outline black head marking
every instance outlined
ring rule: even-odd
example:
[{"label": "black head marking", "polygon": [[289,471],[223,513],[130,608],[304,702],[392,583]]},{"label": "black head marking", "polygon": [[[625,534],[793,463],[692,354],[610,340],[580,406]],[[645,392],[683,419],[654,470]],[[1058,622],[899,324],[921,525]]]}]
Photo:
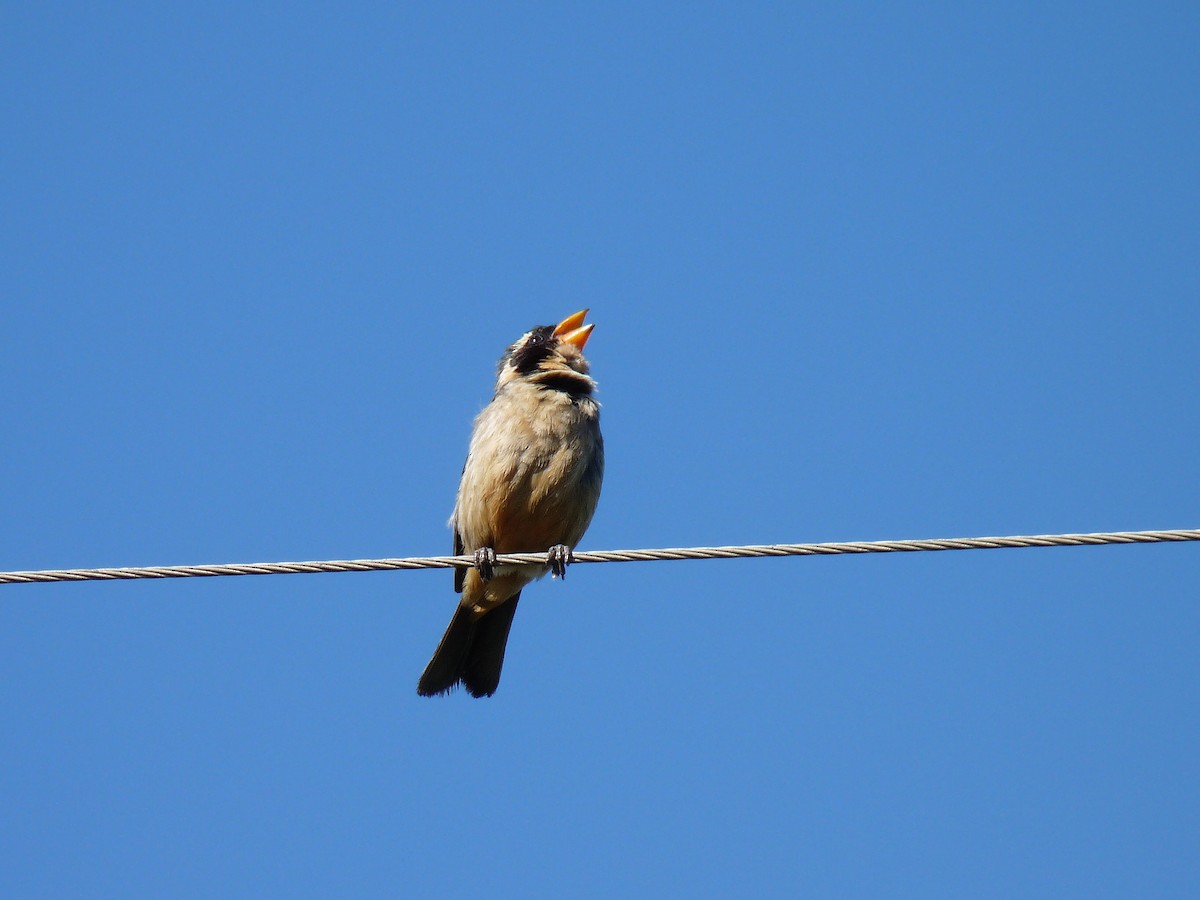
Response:
[{"label": "black head marking", "polygon": [[510,348],[508,359],[519,374],[528,374],[534,371],[552,352],[555,341],[553,333],[555,326],[549,325],[533,328],[524,340]]}]

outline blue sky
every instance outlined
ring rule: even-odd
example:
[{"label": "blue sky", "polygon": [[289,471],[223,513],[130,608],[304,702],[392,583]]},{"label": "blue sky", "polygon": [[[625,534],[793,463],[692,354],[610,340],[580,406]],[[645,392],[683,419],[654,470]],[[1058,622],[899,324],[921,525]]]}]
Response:
[{"label": "blue sky", "polygon": [[[10,4],[0,16],[2,313],[0,570],[441,554],[472,416],[488,401],[496,357],[522,331],[589,306],[608,457],[605,493],[583,549],[1200,527],[1196,358],[1200,328],[1200,9],[1189,3],[950,4],[179,5]],[[526,591],[496,698],[420,700],[413,688],[456,602],[447,571],[0,587],[0,892],[8,896],[534,896],[1194,896],[1199,889],[1200,546],[1159,546],[585,566]]]}]

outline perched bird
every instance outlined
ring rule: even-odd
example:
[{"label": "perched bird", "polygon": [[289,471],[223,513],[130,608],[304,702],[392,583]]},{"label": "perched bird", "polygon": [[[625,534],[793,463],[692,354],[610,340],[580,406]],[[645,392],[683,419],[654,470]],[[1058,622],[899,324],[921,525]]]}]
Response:
[{"label": "perched bird", "polygon": [[[584,325],[585,309],[558,323],[534,328],[509,347],[501,359],[493,399],[476,418],[450,524],[454,532],[454,555],[474,554],[475,567],[455,569],[455,589],[462,597],[444,636],[418,683],[418,694],[428,696],[446,693],[461,683],[473,697],[491,696],[497,689],[510,627],[523,587],[551,571],[563,578],[572,547],[581,539],[592,518],[600,494],[604,461],[594,381],[582,351],[595,325]],[[551,562],[544,566],[495,566],[495,554],[549,551]]]}]

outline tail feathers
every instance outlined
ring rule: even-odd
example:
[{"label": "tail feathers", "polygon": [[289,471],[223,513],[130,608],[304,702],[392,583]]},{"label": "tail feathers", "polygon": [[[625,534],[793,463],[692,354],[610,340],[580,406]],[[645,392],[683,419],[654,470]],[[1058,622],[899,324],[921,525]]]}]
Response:
[{"label": "tail feathers", "polygon": [[470,694],[476,698],[493,695],[498,687],[509,633],[520,596],[519,592],[511,598],[484,615],[477,621],[474,638],[465,660],[462,676],[462,682]]},{"label": "tail feathers", "polygon": [[449,692],[461,679],[466,658],[471,646],[477,622],[470,609],[461,605],[456,608],[454,615],[435,652],[419,680],[417,691],[421,696],[433,696]]},{"label": "tail feathers", "polygon": [[458,607],[433,657],[419,680],[417,691],[421,696],[433,696],[448,693],[461,682],[473,697],[492,696],[498,686],[508,636],[520,593],[478,618],[467,605]]}]

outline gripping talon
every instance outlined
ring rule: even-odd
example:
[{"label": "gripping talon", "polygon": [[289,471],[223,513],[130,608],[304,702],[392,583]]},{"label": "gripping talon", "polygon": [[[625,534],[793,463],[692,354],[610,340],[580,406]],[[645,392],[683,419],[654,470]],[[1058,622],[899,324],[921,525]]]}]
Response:
[{"label": "gripping talon", "polygon": [[548,560],[553,576],[565,580],[566,569],[571,560],[571,552],[570,548],[563,544],[558,544],[550,548],[548,552]]},{"label": "gripping talon", "polygon": [[475,566],[481,578],[485,581],[489,581],[494,575],[494,568],[496,557],[494,550],[490,547],[484,547],[474,551],[474,558]]}]

